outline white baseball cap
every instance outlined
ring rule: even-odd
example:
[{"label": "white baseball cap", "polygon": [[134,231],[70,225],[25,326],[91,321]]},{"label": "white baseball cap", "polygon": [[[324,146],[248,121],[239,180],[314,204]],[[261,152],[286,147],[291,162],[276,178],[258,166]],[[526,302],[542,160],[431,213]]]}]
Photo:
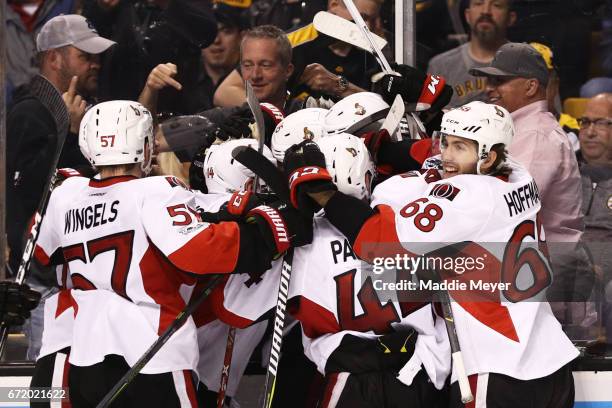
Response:
[{"label": "white baseball cap", "polygon": [[44,24],[36,39],[37,49],[39,52],[71,45],[89,54],[100,54],[116,43],[100,36],[93,26],[84,16],[73,14],[57,16],[51,19]]}]

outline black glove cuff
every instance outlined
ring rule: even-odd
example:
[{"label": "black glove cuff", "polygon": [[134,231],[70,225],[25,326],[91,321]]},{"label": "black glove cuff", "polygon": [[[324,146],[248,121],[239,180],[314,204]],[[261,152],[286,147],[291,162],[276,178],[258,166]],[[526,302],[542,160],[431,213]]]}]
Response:
[{"label": "black glove cuff", "polygon": [[328,202],[324,208],[328,220],[348,238],[351,245],[353,245],[363,225],[375,212],[367,203],[354,197],[344,194],[340,192],[336,192]]},{"label": "black glove cuff", "polygon": [[378,152],[378,164],[385,164],[391,166],[394,174],[402,173],[413,170],[417,170],[421,168],[421,164],[419,162],[412,158],[410,150],[412,146],[417,140],[409,139],[398,142],[382,142]]},{"label": "black glove cuff", "polygon": [[240,247],[238,260],[233,273],[246,273],[253,277],[259,276],[271,267],[271,262],[275,254],[261,237],[262,233],[258,225],[254,224],[249,224],[239,223],[240,233]]}]

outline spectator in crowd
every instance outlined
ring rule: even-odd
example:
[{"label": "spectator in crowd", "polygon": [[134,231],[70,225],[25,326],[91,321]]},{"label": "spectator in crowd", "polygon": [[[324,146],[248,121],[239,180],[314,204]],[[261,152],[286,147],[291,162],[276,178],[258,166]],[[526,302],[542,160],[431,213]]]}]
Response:
[{"label": "spectator in crowd", "polygon": [[[548,290],[548,298],[557,318],[566,325],[585,321],[582,317],[574,319],[578,305],[567,302],[587,302],[592,286],[592,275],[586,255],[579,244],[584,227],[581,209],[582,201],[580,173],[574,152],[567,136],[553,115],[548,110],[546,95],[549,74],[544,59],[532,46],[522,43],[507,43],[500,48],[489,66],[471,69],[470,74],[487,77],[487,95],[490,102],[502,106],[510,112],[514,122],[515,130],[513,141],[508,149],[511,156],[526,167],[536,182],[542,207],[540,218],[544,230],[554,274],[552,287]],[[570,331],[569,338],[576,338]]]},{"label": "spectator in crowd", "polygon": [[577,162],[568,138],[553,115],[549,112],[546,97],[549,73],[543,58],[531,45],[520,43],[507,43],[500,48],[489,66],[470,70],[471,75],[487,77],[487,96],[490,102],[506,108],[512,115],[515,127],[515,137],[508,150],[511,155],[525,166],[536,181],[542,203],[542,222],[545,228],[547,242],[578,242],[583,228],[580,210],[580,179]]},{"label": "spectator in crowd", "polygon": [[[30,83],[16,91],[14,103],[7,116],[7,217],[11,222],[7,224],[8,240],[10,251],[9,263],[15,272],[23,250],[25,227],[36,210],[52,165],[53,156],[61,127],[69,128],[59,162],[59,167],[69,167],[85,170],[90,168],[88,162],[82,155],[78,146],[78,133],[80,121],[85,112],[87,99],[94,97],[97,89],[97,78],[100,67],[99,55],[115,43],[99,36],[84,17],[77,15],[63,15],[51,19],[41,28],[37,41],[40,75],[35,76]],[[30,349],[28,353],[29,358],[35,358],[40,345],[42,305],[33,313]],[[48,106],[35,90],[41,88],[40,82],[47,83],[47,88],[54,87],[63,97],[66,106]],[[54,274],[44,274],[34,266],[29,280],[33,288],[45,293],[55,280]],[[70,123],[57,123],[56,118],[61,117],[53,109],[67,109]]]},{"label": "spectator in crowd", "polygon": [[[271,104],[283,113],[287,115],[301,108],[301,102],[287,98],[287,81],[294,69],[291,63],[292,49],[286,35],[275,26],[260,26],[251,29],[244,33],[240,51],[243,78],[251,82],[255,94],[261,103]],[[244,102],[238,107],[215,108],[202,112],[197,115],[179,117],[162,123],[156,136],[160,152],[173,151],[182,162],[190,161],[197,152],[206,148],[203,144],[212,143],[215,135],[222,139],[248,137],[252,134],[249,126],[254,120],[248,105]],[[269,144],[272,132],[279,120],[278,114],[269,109],[264,109],[266,140]]]},{"label": "spectator in crowd", "polygon": [[592,35],[590,31],[594,30],[598,20],[594,15],[597,9],[605,0],[575,0],[558,2],[547,0],[515,0],[513,4],[513,8],[517,15],[516,23],[508,30],[508,39],[513,42],[524,42],[537,41],[549,45],[555,52],[555,60],[557,71],[562,79],[560,83],[560,94],[563,99],[578,95],[579,86],[585,82],[590,68]]},{"label": "spectator in crowd", "polygon": [[600,48],[600,53],[601,65],[603,76],[592,78],[580,87],[580,97],[585,98],[591,98],[601,93],[608,93],[612,92],[612,0],[605,0],[604,14],[601,23],[602,28]]},{"label": "spectator in crowd", "polygon": [[485,66],[491,62],[500,46],[507,42],[507,29],[516,22],[516,14],[511,10],[512,0],[470,0],[469,6],[465,11],[465,16],[470,29],[470,41],[435,57],[431,59],[427,71],[433,74],[438,74],[445,77],[449,85],[453,86],[454,93],[449,106],[454,107],[462,105],[474,100],[486,100],[486,79],[481,77],[474,77],[469,74],[470,69]]},{"label": "spectator in crowd", "polygon": [[[26,84],[39,72],[36,62],[36,48],[35,37],[43,25],[51,18],[60,14],[68,14],[74,12],[74,0],[8,0],[6,10],[5,23],[6,21],[7,65],[6,73],[9,89],[14,89]],[[7,96],[11,98],[13,92],[9,92]]]},{"label": "spectator in crowd", "polygon": [[214,4],[213,8],[217,24],[218,33],[213,43],[202,51],[202,57],[203,69],[200,73],[196,90],[199,94],[199,99],[203,103],[198,110],[205,110],[213,108],[213,96],[216,89],[226,76],[239,64],[240,56],[240,45],[243,33],[248,28],[248,21],[244,13],[244,9],[232,6],[220,2]]},{"label": "spectator in crowd", "polygon": [[585,218],[584,240],[591,253],[596,273],[605,289],[605,296],[602,300],[603,319],[609,344],[612,337],[612,258],[609,250],[609,246],[612,239],[612,94],[606,93],[595,96],[588,101],[583,116],[579,118],[580,128],[580,170],[582,178],[583,204],[583,211]]},{"label": "spectator in crowd", "polygon": [[[289,80],[288,89],[293,97],[304,99],[309,95],[341,98],[368,88],[371,84],[366,72],[377,67],[376,62],[370,54],[317,32],[312,23],[287,35],[291,44],[294,49],[292,62],[294,69]],[[224,80],[215,93],[214,100],[217,106],[236,106],[244,103],[245,97],[243,80],[245,80],[244,73],[235,70]],[[379,17],[381,0],[356,0],[355,4],[369,26],[374,27]],[[352,19],[342,0],[328,0],[328,12],[347,19]]]},{"label": "spectator in crowd", "polygon": [[104,57],[103,66],[100,76],[100,96],[101,100],[116,99],[136,100],[146,81],[151,70],[162,63],[173,63],[177,68],[176,80],[182,85],[182,89],[166,88],[159,93],[158,112],[166,114],[187,114],[196,112],[203,103],[198,100],[198,94],[194,92],[201,66],[201,49],[207,47],[215,39],[217,28],[209,0],[137,0],[133,1],[121,0],[83,0],[83,15],[90,19],[101,34],[116,41],[118,45]]},{"label": "spectator in crowd", "polygon": [[545,62],[549,72],[549,78],[546,90],[548,109],[558,120],[559,124],[566,133],[574,151],[579,150],[579,144],[578,140],[579,126],[577,120],[573,117],[566,113],[561,112],[560,87],[560,78],[556,67],[553,61],[554,58],[552,50],[546,45],[536,42],[531,42],[530,45],[536,49],[542,56]]}]

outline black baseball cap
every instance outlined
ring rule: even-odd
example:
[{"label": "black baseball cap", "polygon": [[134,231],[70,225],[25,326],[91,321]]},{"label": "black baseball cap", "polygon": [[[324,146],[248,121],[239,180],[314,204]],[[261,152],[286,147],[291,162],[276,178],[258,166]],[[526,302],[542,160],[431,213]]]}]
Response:
[{"label": "black baseball cap", "polygon": [[549,72],[546,63],[541,55],[535,48],[528,44],[524,43],[506,43],[497,51],[493,60],[489,66],[470,69],[469,73],[474,76],[496,77],[511,77],[534,78],[538,80],[542,86],[546,86],[548,82]]},{"label": "black baseball cap", "polygon": [[218,1],[213,4],[213,9],[215,17],[218,23],[222,23],[226,26],[238,28],[240,30],[248,29],[250,26],[247,14],[247,8],[242,7],[235,5],[230,5],[222,1]]}]

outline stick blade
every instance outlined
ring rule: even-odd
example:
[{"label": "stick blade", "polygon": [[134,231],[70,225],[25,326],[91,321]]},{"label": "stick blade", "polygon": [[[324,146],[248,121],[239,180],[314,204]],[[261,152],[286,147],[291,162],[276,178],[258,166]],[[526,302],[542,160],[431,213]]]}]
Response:
[{"label": "stick blade", "polygon": [[256,124],[259,135],[259,150],[263,152],[263,147],[265,136],[265,128],[264,119],[259,100],[256,96],[252,87],[249,81],[245,81],[246,94],[247,98],[247,102],[253,114]]},{"label": "stick blade", "polygon": [[404,102],[402,97],[398,94],[395,98],[393,103],[383,123],[381,128],[387,130],[390,136],[391,136],[396,132],[405,113],[405,107]]},{"label": "stick blade", "polygon": [[[325,11],[320,11],[314,16],[313,23],[316,30],[324,34],[344,42],[355,46],[368,52],[373,53],[370,45],[363,36],[355,23]],[[373,39],[380,49],[384,48],[387,44],[386,40],[376,34],[372,34]]]}]

